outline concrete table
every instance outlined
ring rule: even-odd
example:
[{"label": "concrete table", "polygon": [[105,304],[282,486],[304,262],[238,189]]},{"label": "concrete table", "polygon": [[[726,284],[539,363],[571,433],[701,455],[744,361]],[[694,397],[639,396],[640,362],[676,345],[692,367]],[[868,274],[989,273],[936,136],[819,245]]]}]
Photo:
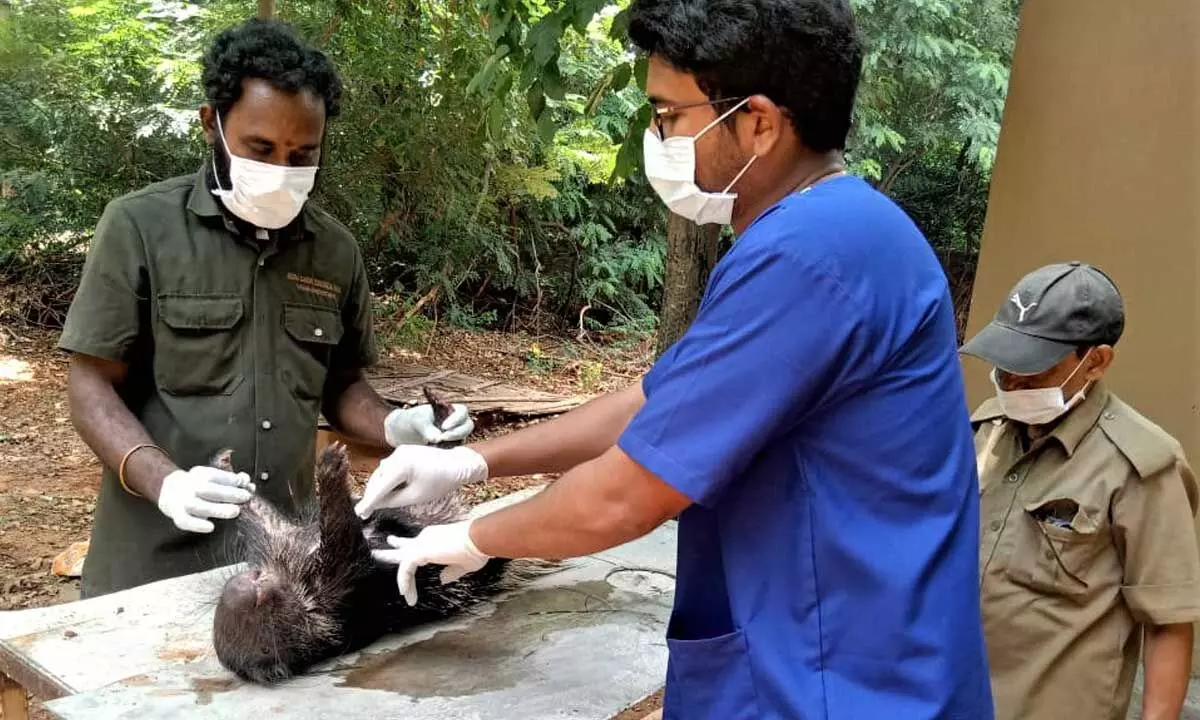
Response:
[{"label": "concrete table", "polygon": [[674,587],[675,524],[670,522],[645,538],[606,552],[564,563],[561,569],[479,607],[469,615],[386,637],[364,650],[322,664],[301,677],[269,689],[242,682],[218,664],[211,643],[212,615],[222,584],[238,567],[171,579],[99,598],[40,609],[0,613],[0,672],[45,700],[48,712],[64,720],[273,717],[371,719],[403,716],[406,720],[482,720],[486,718],[561,718],[605,720],[662,687],[666,665],[665,631]]}]

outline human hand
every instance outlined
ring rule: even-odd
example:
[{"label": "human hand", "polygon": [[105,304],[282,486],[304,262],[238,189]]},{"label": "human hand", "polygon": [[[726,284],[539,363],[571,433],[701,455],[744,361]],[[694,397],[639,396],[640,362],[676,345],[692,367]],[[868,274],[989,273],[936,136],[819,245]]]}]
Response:
[{"label": "human hand", "polygon": [[415,605],[418,599],[415,581],[416,569],[427,564],[445,565],[439,577],[443,584],[455,582],[465,575],[482,569],[490,558],[478,550],[471,539],[469,533],[473,519],[452,524],[427,526],[414,538],[387,537],[387,541],[393,550],[376,550],[371,553],[377,561],[397,565],[397,583],[401,594],[410,606]]},{"label": "human hand", "polygon": [[466,438],[474,429],[474,424],[465,405],[459,404],[452,405],[452,411],[439,428],[435,422],[433,408],[429,403],[410,408],[393,410],[385,420],[385,438],[390,446],[435,444],[445,442],[455,442]]},{"label": "human hand", "polygon": [[391,455],[383,460],[369,478],[362,497],[356,507],[356,513],[362,518],[367,518],[377,509],[385,507],[400,507],[431,502],[455,491],[464,484],[485,481],[489,472],[485,459],[477,452],[464,446],[448,449],[441,449],[420,445],[398,447]]},{"label": "human hand", "polygon": [[212,533],[216,526],[207,518],[234,519],[240,514],[240,506],[250,500],[256,488],[246,473],[233,473],[206,466],[196,466],[187,471],[177,470],[170,473],[163,480],[156,505],[163,514],[172,519],[179,529],[195,533]]}]

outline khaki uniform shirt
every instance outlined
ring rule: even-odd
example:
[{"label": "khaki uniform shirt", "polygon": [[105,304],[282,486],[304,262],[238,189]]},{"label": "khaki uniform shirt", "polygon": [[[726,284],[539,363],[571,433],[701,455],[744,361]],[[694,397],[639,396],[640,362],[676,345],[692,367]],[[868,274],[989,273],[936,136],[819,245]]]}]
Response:
[{"label": "khaki uniform shirt", "polygon": [[[260,495],[288,513],[312,497],[315,435],[328,375],[359,370],[375,361],[369,290],[360,249],[347,229],[309,202],[297,222],[260,240],[249,226],[233,219],[208,190],[208,170],[165,181],[110,202],[101,218],[59,344],[65,350],[128,363],[128,377],[117,393],[154,439],[182,469],[207,463],[220,448],[232,448],[235,469],[251,474]],[[226,564],[232,523],[215,519],[217,531],[209,535],[181,532],[152,502],[124,492],[112,468],[104,468],[81,595],[89,597]]]},{"label": "khaki uniform shirt", "polygon": [[1139,657],[1142,626],[1200,621],[1200,568],[1194,522],[1199,495],[1196,481],[1176,441],[1099,384],[1051,432],[1025,445],[1025,427],[1005,420],[993,398],[974,414],[981,489],[981,582],[982,606],[997,720],[1125,720]]}]

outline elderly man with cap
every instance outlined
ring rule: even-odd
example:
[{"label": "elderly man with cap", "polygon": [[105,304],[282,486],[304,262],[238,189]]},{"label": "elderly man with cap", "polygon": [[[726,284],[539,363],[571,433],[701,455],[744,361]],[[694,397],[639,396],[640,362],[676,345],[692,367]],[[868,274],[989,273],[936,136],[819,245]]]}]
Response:
[{"label": "elderly man with cap", "polygon": [[1187,687],[1193,639],[1191,623],[1200,619],[1200,565],[1194,527],[1198,487],[1178,442],[1111,392],[1103,382],[1124,327],[1123,301],[1113,281],[1097,268],[1076,262],[1045,266],[1024,277],[1005,299],[993,321],[961,349],[991,365],[996,394],[973,415],[981,492],[981,595],[997,720],[1032,720],[1070,716],[1090,720],[1123,720],[1127,715],[1140,650],[1144,652],[1143,718],[1179,718]]}]

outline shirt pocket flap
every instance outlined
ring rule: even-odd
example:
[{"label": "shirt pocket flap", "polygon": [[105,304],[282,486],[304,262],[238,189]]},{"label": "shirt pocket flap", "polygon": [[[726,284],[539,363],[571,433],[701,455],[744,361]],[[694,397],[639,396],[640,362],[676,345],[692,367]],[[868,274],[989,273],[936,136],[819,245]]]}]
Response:
[{"label": "shirt pocket flap", "polygon": [[1087,593],[1092,584],[1094,568],[1108,544],[1107,534],[1083,504],[1071,498],[1052,499],[1023,504],[1024,516],[1017,528],[1016,557],[1010,562],[1009,575],[1023,584],[1040,591],[1063,595],[1079,595]]},{"label": "shirt pocket flap", "polygon": [[235,295],[161,295],[158,299],[160,317],[165,324],[175,330],[228,330],[234,328],[243,316],[243,304],[241,298]]},{"label": "shirt pocket flap", "polygon": [[296,342],[335,346],[340,342],[343,332],[343,326],[339,313],[333,309],[289,303],[285,303],[283,309],[283,324],[285,330]]},{"label": "shirt pocket flap", "polygon": [[1100,530],[1100,525],[1082,502],[1069,497],[1061,497],[1048,500],[1044,499],[1024,504],[1024,511],[1043,529],[1050,538],[1068,542],[1087,542],[1094,538]]}]

